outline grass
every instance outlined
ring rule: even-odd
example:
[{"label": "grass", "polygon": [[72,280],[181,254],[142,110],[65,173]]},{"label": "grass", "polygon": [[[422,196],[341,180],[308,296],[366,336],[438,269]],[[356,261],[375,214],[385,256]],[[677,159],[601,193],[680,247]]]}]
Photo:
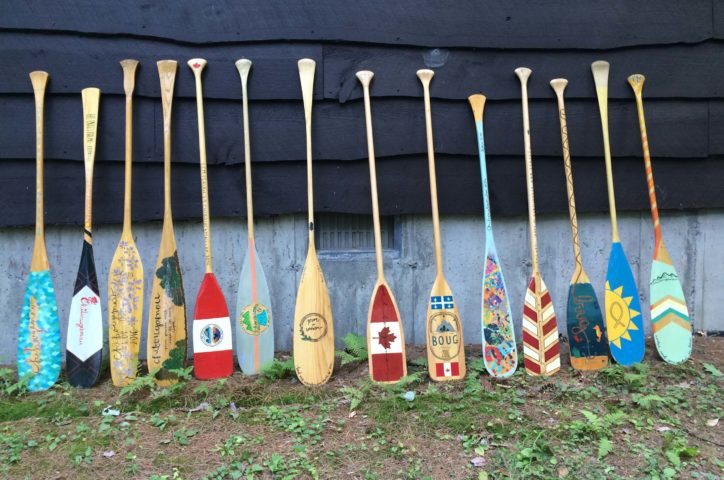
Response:
[{"label": "grass", "polygon": [[317,388],[304,387],[294,379],[288,358],[281,358],[258,380],[237,373],[222,381],[202,382],[191,379],[188,371],[178,373],[184,378],[177,386],[161,389],[143,377],[121,391],[107,380],[94,389],[76,390],[61,382],[48,392],[29,394],[10,369],[0,369],[0,476],[7,478],[40,478],[259,479],[334,478],[357,479],[480,479],[610,479],[625,478],[664,479],[683,478],[716,479],[724,475],[724,429],[722,396],[724,347],[723,338],[696,338],[694,358],[682,366],[666,365],[650,353],[645,363],[632,368],[612,366],[596,373],[581,374],[565,366],[559,374],[549,379],[528,377],[522,370],[506,381],[495,381],[485,374],[478,348],[469,348],[469,376],[464,382],[432,383],[426,378],[423,348],[408,347],[409,374],[400,385],[373,385],[369,380],[363,346],[354,337],[343,354],[330,384]]}]

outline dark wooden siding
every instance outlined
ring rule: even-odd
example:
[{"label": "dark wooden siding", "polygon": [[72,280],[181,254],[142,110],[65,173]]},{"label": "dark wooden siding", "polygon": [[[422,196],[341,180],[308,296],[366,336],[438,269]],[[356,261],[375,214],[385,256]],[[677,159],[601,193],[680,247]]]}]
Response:
[{"label": "dark wooden siding", "polygon": [[724,9],[719,1],[689,0],[510,2],[322,1],[116,2],[101,7],[89,1],[28,2],[12,0],[0,6],[0,225],[28,225],[34,222],[34,107],[28,72],[41,68],[51,73],[46,102],[46,222],[62,224],[82,222],[83,181],[80,89],[96,85],[102,92],[94,207],[95,222],[120,222],[123,185],[123,91],[120,59],[139,58],[134,114],[134,220],[153,220],[162,217],[162,128],[156,60],[170,58],[178,60],[173,124],[173,207],[176,218],[200,217],[198,154],[193,79],[185,60],[198,56],[208,59],[204,85],[212,215],[221,216],[244,215],[240,86],[233,61],[244,56],[254,61],[249,88],[256,213],[264,216],[305,210],[304,123],[296,60],[305,56],[317,60],[313,139],[316,209],[334,212],[367,213],[370,207],[361,89],[353,74],[364,67],[377,73],[371,86],[382,211],[391,214],[428,212],[429,207],[422,92],[414,71],[427,66],[436,69],[431,92],[442,213],[479,213],[481,209],[479,172],[473,122],[465,97],[479,91],[488,96],[485,123],[493,212],[504,216],[525,213],[526,206],[519,83],[512,70],[521,65],[533,69],[529,87],[537,208],[542,212],[565,212],[565,190],[555,98],[547,82],[554,77],[568,77],[567,106],[579,210],[604,211],[607,207],[600,124],[589,63],[600,58],[610,60],[610,123],[618,208],[625,210],[648,208],[635,105],[625,77],[634,72],[648,76],[644,94],[660,206],[672,209],[724,207]]}]

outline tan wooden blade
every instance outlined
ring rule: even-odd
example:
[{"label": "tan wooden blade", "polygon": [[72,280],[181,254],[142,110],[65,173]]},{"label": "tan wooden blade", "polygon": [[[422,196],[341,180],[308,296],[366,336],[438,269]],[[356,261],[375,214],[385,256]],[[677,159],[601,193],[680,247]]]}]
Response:
[{"label": "tan wooden blade", "polygon": [[441,274],[437,276],[431,290],[428,303],[426,328],[428,369],[430,378],[435,381],[446,381],[463,379],[466,374],[466,368],[463,331],[457,302],[446,280]]},{"label": "tan wooden blade", "polygon": [[307,153],[307,177],[309,245],[295,305],[293,345],[293,355],[297,376],[302,383],[309,385],[319,385],[327,382],[332,374],[334,363],[334,338],[332,309],[324,277],[318,260],[314,242],[313,196],[312,179],[311,117],[315,62],[310,59],[301,59],[298,64],[304,104]]}]

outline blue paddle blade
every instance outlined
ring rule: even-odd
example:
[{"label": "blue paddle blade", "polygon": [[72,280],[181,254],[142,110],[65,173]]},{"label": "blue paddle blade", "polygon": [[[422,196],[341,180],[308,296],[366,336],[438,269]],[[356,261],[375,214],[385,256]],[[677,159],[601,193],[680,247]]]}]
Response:
[{"label": "blue paddle blade", "polygon": [[572,366],[579,370],[593,370],[607,367],[609,351],[603,316],[593,286],[589,283],[575,283],[570,285],[568,298],[567,313],[567,327]]},{"label": "blue paddle blade", "polygon": [[615,361],[624,366],[629,366],[639,362],[643,359],[645,347],[643,320],[639,298],[633,274],[620,242],[613,242],[606,275],[605,298],[605,310],[607,334],[611,353]]}]

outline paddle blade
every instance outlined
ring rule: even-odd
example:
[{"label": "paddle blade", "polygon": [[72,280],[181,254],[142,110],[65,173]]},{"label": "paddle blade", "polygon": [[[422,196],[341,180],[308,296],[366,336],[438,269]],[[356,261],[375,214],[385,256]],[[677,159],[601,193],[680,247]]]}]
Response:
[{"label": "paddle blade", "polygon": [[387,284],[383,282],[376,285],[371,299],[368,316],[367,331],[368,357],[370,377],[373,381],[381,383],[395,383],[407,374],[406,363],[406,357],[403,328],[397,306]]},{"label": "paddle blade", "polygon": [[427,312],[426,330],[427,334],[427,349],[428,367],[430,378],[435,381],[445,381],[463,379],[466,373],[466,369],[463,332],[459,313],[454,296],[445,278],[440,275],[436,279],[430,294]]},{"label": "paddle blade", "polygon": [[144,282],[143,269],[140,256],[133,240],[129,234],[128,238],[122,238],[114,255],[109,272],[108,295],[110,364],[112,379],[115,386],[122,386],[126,385],[136,378],[140,345],[143,307],[143,286]]},{"label": "paddle blade", "polygon": [[156,371],[154,379],[160,386],[166,386],[177,382],[177,376],[169,371],[183,368],[186,360],[187,350],[186,314],[184,290],[178,257],[176,250],[175,241],[171,241],[164,236],[154,272],[151,296],[151,304],[149,310],[147,342],[147,360],[149,372]]},{"label": "paddle blade", "polygon": [[254,244],[251,241],[245,258],[240,277],[236,303],[235,328],[235,336],[238,362],[243,373],[249,375],[257,374],[274,361],[274,339],[273,320],[270,295],[264,271],[258,257]]},{"label": "paddle blade", "polygon": [[606,275],[605,298],[606,326],[610,351],[615,361],[624,366],[629,366],[639,362],[643,359],[645,348],[643,322],[640,303],[634,277],[620,242],[613,242]]},{"label": "paddle blade", "polygon": [[324,277],[313,246],[310,245],[301,278],[296,300],[294,320],[293,347],[293,356],[297,377],[304,385],[318,385],[326,383],[331,376],[334,365],[334,329],[331,305]]},{"label": "paddle blade", "polygon": [[194,366],[194,374],[197,379],[205,380],[229,377],[233,371],[233,349],[232,334],[228,309],[223,293],[213,273],[205,273],[196,300],[193,325]]},{"label": "paddle blade", "polygon": [[679,278],[675,269],[669,259],[668,252],[653,261],[651,270],[650,295],[651,320],[655,343],[659,354],[664,361],[674,364],[684,363],[690,356],[692,348],[692,328],[684,295]]},{"label": "paddle blade", "polygon": [[558,336],[557,321],[550,295],[542,279],[538,276],[532,276],[529,281],[528,288],[526,292],[524,305],[523,320],[524,364],[527,373],[531,375],[542,375],[547,376],[556,373],[560,368],[560,348]]},{"label": "paddle blade", "polygon": [[589,283],[572,283],[569,289],[567,311],[567,327],[572,366],[576,369],[585,371],[603,369],[608,365],[608,347],[603,316],[593,286]]},{"label": "paddle blade", "polygon": [[29,378],[28,391],[35,391],[46,390],[54,385],[60,373],[62,357],[61,350],[61,338],[55,293],[49,269],[30,272],[25,293],[18,333],[18,348],[17,355],[19,379]]},{"label": "paddle blade", "polygon": [[84,240],[83,248],[72,300],[70,310],[66,344],[66,367],[68,380],[72,386],[87,388],[95,385],[100,375],[102,357],[103,337],[102,309],[97,280],[92,245]]},{"label": "paddle blade", "polygon": [[482,313],[483,345],[484,361],[486,369],[491,376],[502,378],[508,377],[514,373],[517,367],[517,355],[514,331],[509,303],[502,270],[495,251],[490,251],[486,257],[483,285]]}]

